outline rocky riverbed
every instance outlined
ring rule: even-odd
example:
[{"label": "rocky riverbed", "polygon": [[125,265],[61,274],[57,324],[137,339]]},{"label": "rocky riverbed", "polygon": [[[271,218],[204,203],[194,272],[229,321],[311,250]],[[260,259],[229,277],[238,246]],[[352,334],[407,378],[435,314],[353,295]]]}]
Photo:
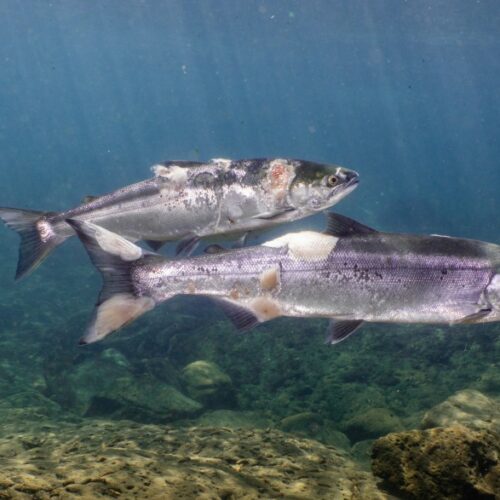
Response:
[{"label": "rocky riverbed", "polygon": [[3,410],[1,416],[3,424],[0,439],[0,498],[27,499],[111,498],[186,499],[251,499],[278,498],[381,499],[387,496],[377,489],[373,475],[362,469],[344,452],[312,440],[305,439],[273,429],[247,429],[209,426],[181,427],[153,424],[140,424],[129,421],[108,421],[92,419],[59,422],[36,415],[37,409],[33,407],[31,419],[27,419],[23,411]]},{"label": "rocky riverbed", "polygon": [[[81,349],[76,343],[88,318],[98,281],[88,281],[88,269],[68,266],[65,270],[71,283],[79,283],[79,301],[69,300],[66,288],[54,285],[55,262],[48,261],[28,282],[0,294],[0,454],[1,466],[0,498],[146,498],[254,498],[419,498],[439,494],[448,499],[466,499],[471,491],[491,500],[497,492],[496,450],[500,389],[500,340],[498,326],[445,328],[368,325],[346,342],[332,348],[322,345],[325,321],[278,320],[240,336],[210,303],[176,300],[104,342]],[[439,463],[453,463],[454,481],[466,486],[455,491],[444,489],[446,467],[441,469],[431,460],[423,460],[436,445],[448,458],[436,454]],[[468,466],[471,456],[479,466]]]}]

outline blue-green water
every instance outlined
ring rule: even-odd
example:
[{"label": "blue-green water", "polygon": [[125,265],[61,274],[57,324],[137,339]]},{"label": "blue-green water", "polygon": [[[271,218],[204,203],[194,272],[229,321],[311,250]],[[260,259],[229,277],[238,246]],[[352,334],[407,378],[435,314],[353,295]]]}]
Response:
[{"label": "blue-green water", "polygon": [[[449,234],[500,243],[498,224],[500,176],[500,57],[500,5],[495,1],[255,1],[251,0],[91,1],[55,1],[5,0],[0,3],[0,205],[55,211],[78,205],[85,194],[101,194],[150,176],[149,166],[166,159],[293,157],[340,164],[359,171],[362,184],[335,209],[374,227],[390,231]],[[454,327],[369,325],[333,349],[322,345],[326,321],[278,319],[241,337],[213,305],[200,299],[174,299],[102,343],[82,348],[76,345],[92,311],[100,281],[77,240],[68,241],[24,281],[13,283],[19,238],[3,226],[0,230],[0,393],[2,411],[16,416],[1,438],[8,444],[20,431],[15,424],[40,418],[49,423],[72,421],[83,428],[96,417],[115,423],[127,419],[143,424],[176,425],[210,423],[220,426],[238,424],[301,432],[303,436],[342,448],[366,465],[369,457],[360,445],[388,432],[419,428],[423,413],[459,391],[475,389],[492,398],[500,397],[500,329],[496,324]],[[185,367],[199,360],[215,363],[221,370],[207,395],[188,389]],[[301,227],[323,228],[322,216],[298,222]],[[360,414],[384,424],[352,424]],[[0,483],[0,494],[14,495],[12,488]],[[303,420],[283,420],[303,413]],[[30,432],[44,434],[36,425]]]}]

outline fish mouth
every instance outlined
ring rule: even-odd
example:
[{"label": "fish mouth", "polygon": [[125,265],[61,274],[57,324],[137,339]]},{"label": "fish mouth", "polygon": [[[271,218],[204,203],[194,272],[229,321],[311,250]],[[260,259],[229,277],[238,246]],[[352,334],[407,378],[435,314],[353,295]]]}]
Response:
[{"label": "fish mouth", "polygon": [[359,175],[357,172],[353,171],[349,171],[345,173],[346,184],[346,188],[351,186],[356,185],[359,183]]},{"label": "fish mouth", "polygon": [[360,181],[359,176],[357,176],[352,178],[347,182],[346,187],[354,187],[358,185]]}]

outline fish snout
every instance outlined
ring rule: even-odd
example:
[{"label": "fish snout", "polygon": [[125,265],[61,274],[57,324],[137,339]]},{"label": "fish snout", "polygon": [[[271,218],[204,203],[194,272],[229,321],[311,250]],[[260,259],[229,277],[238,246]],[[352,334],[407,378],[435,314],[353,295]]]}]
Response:
[{"label": "fish snout", "polygon": [[345,167],[339,167],[337,170],[337,174],[336,174],[342,182],[348,186],[350,186],[355,185],[359,183],[359,175],[356,171],[344,168]]}]

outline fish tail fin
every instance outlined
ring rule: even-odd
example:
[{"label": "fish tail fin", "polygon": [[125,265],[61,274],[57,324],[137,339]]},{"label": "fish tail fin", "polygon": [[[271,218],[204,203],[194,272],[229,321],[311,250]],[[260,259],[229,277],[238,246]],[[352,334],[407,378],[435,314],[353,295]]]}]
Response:
[{"label": "fish tail fin", "polygon": [[140,264],[144,254],[142,249],[129,241],[101,227],[89,222],[73,220],[67,220],[77,234],[84,246],[92,262],[102,274],[103,286],[90,323],[85,334],[79,342],[83,345],[99,341],[111,333],[121,328],[155,307],[154,299],[136,291],[132,271]]},{"label": "fish tail fin", "polygon": [[69,236],[63,236],[59,234],[54,230],[54,226],[49,222],[48,217],[56,214],[53,212],[44,212],[2,207],[0,210],[0,217],[7,226],[17,232],[21,238],[16,275],[16,280],[20,279],[31,272],[48,256],[51,251],[65,240]]}]

